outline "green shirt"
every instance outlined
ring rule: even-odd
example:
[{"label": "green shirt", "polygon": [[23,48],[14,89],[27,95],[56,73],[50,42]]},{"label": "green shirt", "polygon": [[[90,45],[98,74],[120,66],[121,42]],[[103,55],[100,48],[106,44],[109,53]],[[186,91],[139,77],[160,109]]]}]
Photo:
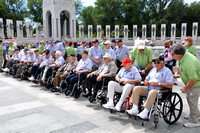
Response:
[{"label": "green shirt", "polygon": [[133,49],[131,53],[131,60],[136,60],[136,66],[141,65],[139,66],[143,69],[146,68],[146,67],[150,61],[151,63],[153,59],[153,53],[151,49],[152,48],[146,47],[145,47],[143,52],[141,53],[139,52],[138,47],[137,47]]},{"label": "green shirt", "polygon": [[200,62],[196,57],[191,54],[187,52],[186,52],[182,58],[179,62],[179,70],[181,78],[185,85],[190,81],[188,80],[193,80],[198,79],[194,85],[192,87],[200,86]]},{"label": "green shirt", "polygon": [[77,55],[76,51],[72,46],[68,46],[65,50],[65,54],[66,52],[68,57],[70,54],[74,54]]},{"label": "green shirt", "polygon": [[12,55],[11,49],[12,50],[13,49],[17,49],[17,46],[13,45],[10,47],[9,48],[9,54]]},{"label": "green shirt", "polygon": [[103,54],[105,54],[106,49],[104,43],[103,42],[98,45],[102,48],[103,51]]},{"label": "green shirt", "polygon": [[0,53],[3,54],[2,46],[0,44]]},{"label": "green shirt", "polygon": [[43,53],[42,52],[44,49],[44,47],[40,45],[38,48],[38,50],[41,56]]},{"label": "green shirt", "polygon": [[196,49],[194,45],[193,45],[186,47],[186,51],[194,55],[195,56],[197,56]]}]

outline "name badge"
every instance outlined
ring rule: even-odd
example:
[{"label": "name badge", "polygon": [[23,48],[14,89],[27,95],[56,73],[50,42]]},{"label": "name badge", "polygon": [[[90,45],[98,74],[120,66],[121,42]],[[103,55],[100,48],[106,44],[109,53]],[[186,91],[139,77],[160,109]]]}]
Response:
[{"label": "name badge", "polygon": [[98,59],[99,57],[100,56],[95,56],[95,59]]}]

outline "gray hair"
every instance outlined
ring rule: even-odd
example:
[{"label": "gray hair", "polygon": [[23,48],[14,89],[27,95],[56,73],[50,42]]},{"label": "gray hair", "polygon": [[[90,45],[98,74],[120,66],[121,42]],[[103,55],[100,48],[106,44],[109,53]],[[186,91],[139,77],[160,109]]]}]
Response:
[{"label": "gray hair", "polygon": [[186,51],[185,47],[184,47],[181,45],[174,45],[170,48],[170,52],[173,52],[177,55],[184,55]]},{"label": "gray hair", "polygon": [[56,54],[60,56],[62,55],[62,52],[60,51],[56,51]]}]

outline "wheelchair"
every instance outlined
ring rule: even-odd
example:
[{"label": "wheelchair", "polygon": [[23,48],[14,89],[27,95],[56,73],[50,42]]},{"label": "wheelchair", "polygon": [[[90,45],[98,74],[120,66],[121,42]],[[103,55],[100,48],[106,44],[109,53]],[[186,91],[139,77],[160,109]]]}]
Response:
[{"label": "wheelchair", "polygon": [[[165,122],[170,125],[176,123],[179,119],[182,113],[183,107],[183,102],[179,94],[175,92],[172,92],[172,89],[161,89],[163,90],[158,90],[157,98],[156,99],[154,103],[154,104],[149,112],[148,117],[148,119],[142,121],[142,126],[144,126],[144,121],[149,121],[151,117],[152,113],[153,115],[153,119],[155,126],[156,129],[159,121],[159,117],[164,119]],[[141,105],[144,103],[145,99],[145,97],[141,96],[139,102],[139,111],[140,113],[143,108]]]},{"label": "wheelchair", "polygon": [[21,77],[21,80],[27,80],[28,78],[29,76],[30,78],[30,69],[33,65],[33,63],[28,63],[27,66],[24,66],[25,69],[23,69],[21,75],[20,73]]}]

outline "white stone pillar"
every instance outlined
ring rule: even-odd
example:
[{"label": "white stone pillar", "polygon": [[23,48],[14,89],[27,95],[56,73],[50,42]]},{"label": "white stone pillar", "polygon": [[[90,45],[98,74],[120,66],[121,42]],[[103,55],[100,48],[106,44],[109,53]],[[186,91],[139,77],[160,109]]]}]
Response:
[{"label": "white stone pillar", "polygon": [[133,40],[137,39],[137,33],[138,29],[137,25],[133,25]]},{"label": "white stone pillar", "polygon": [[156,24],[152,24],[151,29],[151,40],[155,41],[156,39]]},{"label": "white stone pillar", "polygon": [[41,34],[42,30],[41,23],[36,23],[36,36],[37,38],[41,38],[43,36]]},{"label": "white stone pillar", "polygon": [[109,41],[110,39],[110,33],[111,29],[110,31],[110,25],[106,25],[106,37]]},{"label": "white stone pillar", "polygon": [[115,25],[115,38],[119,38],[119,32],[120,28],[119,30],[119,25]]},{"label": "white stone pillar", "polygon": [[88,36],[89,40],[91,38],[93,38],[93,25],[88,25]]},{"label": "white stone pillar", "polygon": [[13,20],[9,19],[6,20],[7,26],[7,36],[8,38],[13,37],[14,37],[14,29]]},{"label": "white stone pillar", "polygon": [[4,27],[3,20],[4,19],[0,18],[0,37],[4,38]]},{"label": "white stone pillar", "polygon": [[17,24],[16,28],[17,26],[17,38],[23,38],[23,22],[21,21],[16,21],[16,26]]},{"label": "white stone pillar", "polygon": [[161,41],[164,41],[165,40],[166,32],[166,24],[161,24]]},{"label": "white stone pillar", "polygon": [[171,24],[171,40],[174,41],[176,40],[176,24]]},{"label": "white stone pillar", "polygon": [[101,25],[97,25],[97,39],[101,39]]},{"label": "white stone pillar", "polygon": [[83,38],[84,36],[84,25],[79,25],[79,38]]},{"label": "white stone pillar", "polygon": [[147,25],[142,25],[142,39],[146,39],[147,29]]},{"label": "white stone pillar", "polygon": [[186,37],[187,31],[187,23],[182,23],[181,30],[181,41],[184,41]]},{"label": "white stone pillar", "polygon": [[26,22],[26,26],[27,38],[32,38],[32,29],[33,31],[32,23],[30,22]]},{"label": "white stone pillar", "polygon": [[124,39],[127,40],[128,40],[128,25],[124,25]]},{"label": "white stone pillar", "polygon": [[63,31],[64,33],[62,34],[66,37],[68,34],[67,35],[67,31],[66,18],[64,21],[63,29],[64,27]]},{"label": "white stone pillar", "polygon": [[197,41],[198,33],[198,22],[194,22],[193,24],[192,31],[192,35],[193,41]]}]

